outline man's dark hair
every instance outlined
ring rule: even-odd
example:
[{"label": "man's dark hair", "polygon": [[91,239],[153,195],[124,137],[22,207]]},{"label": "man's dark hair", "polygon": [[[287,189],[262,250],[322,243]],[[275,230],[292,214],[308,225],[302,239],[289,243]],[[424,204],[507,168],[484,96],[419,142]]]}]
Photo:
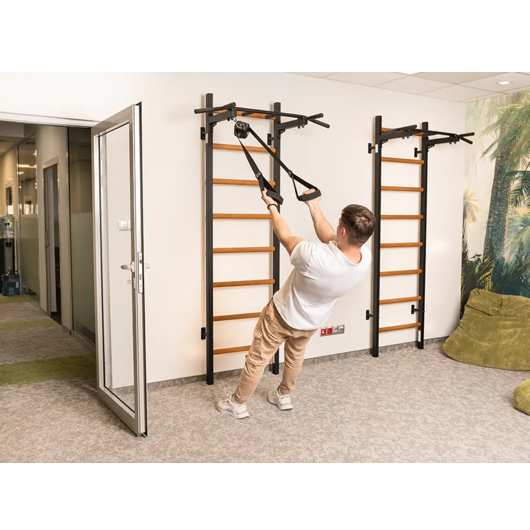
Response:
[{"label": "man's dark hair", "polygon": [[347,232],[348,243],[351,245],[360,247],[370,238],[373,233],[375,226],[375,218],[372,212],[364,206],[353,204],[347,206],[343,209],[340,222]]}]

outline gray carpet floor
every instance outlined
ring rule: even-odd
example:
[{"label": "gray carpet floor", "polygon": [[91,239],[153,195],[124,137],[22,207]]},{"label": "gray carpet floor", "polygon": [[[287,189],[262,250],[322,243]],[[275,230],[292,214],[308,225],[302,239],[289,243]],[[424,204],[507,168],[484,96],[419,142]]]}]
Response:
[{"label": "gray carpet floor", "polygon": [[46,318],[46,315],[35,305],[28,301],[23,303],[5,304],[0,304],[0,324],[18,323],[31,321],[34,320],[38,320]]},{"label": "gray carpet floor", "polygon": [[149,438],[137,438],[97,399],[94,380],[49,381],[35,384],[0,388],[0,462],[530,462],[530,417],[513,408],[513,388],[530,377],[529,372],[511,372],[462,364],[445,357],[439,344],[431,344],[422,351],[411,348],[383,353],[377,360],[364,353],[340,360],[305,365],[293,396],[295,411],[281,412],[266,401],[266,392],[276,386],[279,378],[267,372],[249,406],[251,418],[238,421],[218,413],[213,404],[234,388],[237,377],[221,378],[211,387],[202,382],[150,390],[149,395]]},{"label": "gray carpet floor", "polygon": [[45,315],[39,308],[29,301],[18,301],[18,303],[3,303],[5,299],[0,298],[0,365],[22,362],[35,361],[80,355],[85,355],[91,352],[87,348],[72,336],[66,332],[50,318]]},{"label": "gray carpet floor", "polygon": [[0,343],[0,365],[20,362],[50,359],[80,355],[85,355],[90,352],[86,347],[73,337],[63,330],[61,326],[46,328],[37,328],[18,330],[4,330],[0,331],[1,342]]}]

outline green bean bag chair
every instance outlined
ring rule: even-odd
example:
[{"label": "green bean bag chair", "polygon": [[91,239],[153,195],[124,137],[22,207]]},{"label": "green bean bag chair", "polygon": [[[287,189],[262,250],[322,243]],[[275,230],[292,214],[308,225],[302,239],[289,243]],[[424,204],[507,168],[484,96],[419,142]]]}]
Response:
[{"label": "green bean bag chair", "polygon": [[462,318],[457,329],[446,341],[443,347],[446,354],[452,359],[469,364],[510,370],[525,371],[530,370],[530,299],[521,296],[501,295],[482,290],[476,289],[471,292]]},{"label": "green bean bag chair", "polygon": [[530,378],[516,387],[514,391],[514,399],[515,407],[519,410],[525,413],[530,415]]}]

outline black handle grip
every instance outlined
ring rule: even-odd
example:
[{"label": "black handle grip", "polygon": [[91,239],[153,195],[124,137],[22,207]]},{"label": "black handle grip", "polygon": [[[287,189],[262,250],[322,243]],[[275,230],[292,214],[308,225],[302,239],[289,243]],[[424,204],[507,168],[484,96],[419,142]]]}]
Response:
[{"label": "black handle grip", "polygon": [[314,192],[307,194],[302,194],[299,198],[300,201],[305,202],[312,200],[321,196],[321,194],[320,190],[316,189]]},{"label": "black handle grip", "polygon": [[284,204],[283,203],[283,198],[277,192],[273,191],[268,191],[267,190],[266,195],[274,200],[280,205]]},{"label": "black handle grip", "polygon": [[318,121],[320,120],[312,119],[310,117],[309,121],[311,121],[311,122],[326,128],[330,128],[330,125],[324,122]]}]

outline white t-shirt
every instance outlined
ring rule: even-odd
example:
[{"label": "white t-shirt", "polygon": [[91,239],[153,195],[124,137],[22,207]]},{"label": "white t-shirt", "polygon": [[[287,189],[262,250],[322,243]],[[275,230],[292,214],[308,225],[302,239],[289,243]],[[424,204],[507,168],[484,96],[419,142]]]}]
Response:
[{"label": "white t-shirt", "polygon": [[300,241],[293,250],[291,256],[291,262],[295,267],[280,290],[274,296],[274,303],[279,313],[288,325],[299,330],[311,330],[316,329],[324,325],[331,314],[335,301],[351,289],[363,281],[369,271],[372,257],[369,249],[364,244],[361,248],[361,261],[357,264],[350,261],[337,246],[336,242],[332,241],[328,244]]}]

